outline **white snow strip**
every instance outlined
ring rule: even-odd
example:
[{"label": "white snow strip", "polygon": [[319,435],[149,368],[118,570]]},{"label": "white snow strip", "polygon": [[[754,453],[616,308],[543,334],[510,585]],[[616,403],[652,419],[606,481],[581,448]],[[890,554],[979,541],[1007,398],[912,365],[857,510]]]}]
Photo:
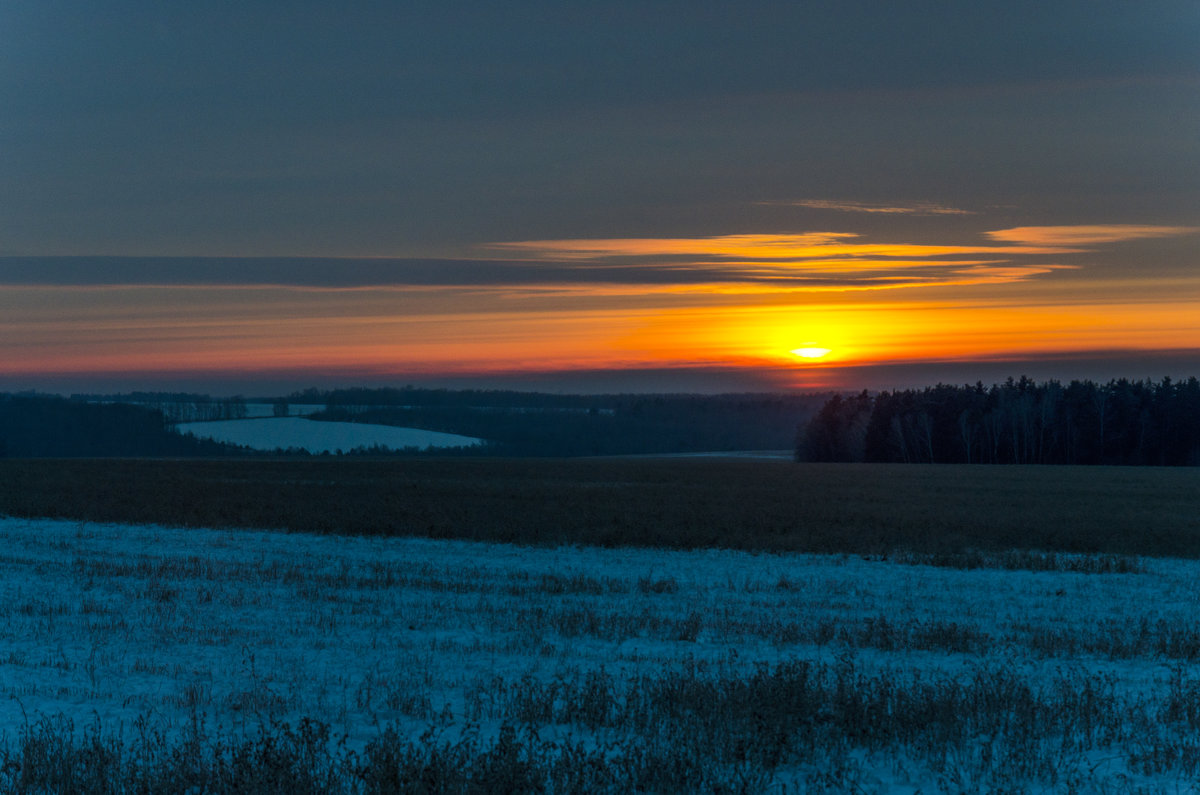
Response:
[{"label": "white snow strip", "polygon": [[360,423],[315,421],[299,417],[272,417],[251,419],[182,423],[177,426],[180,432],[261,450],[302,449],[314,454],[344,452],[377,446],[395,450],[464,447],[484,443],[481,439],[454,434],[419,429]]}]

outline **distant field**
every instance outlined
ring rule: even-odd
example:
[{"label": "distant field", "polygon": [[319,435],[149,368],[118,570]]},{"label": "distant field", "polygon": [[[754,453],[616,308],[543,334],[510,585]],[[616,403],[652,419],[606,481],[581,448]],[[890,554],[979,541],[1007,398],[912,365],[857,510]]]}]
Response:
[{"label": "distant field", "polygon": [[475,459],[369,460],[62,460],[0,460],[0,515],[204,527],[275,528],[326,533],[470,539],[538,544],[577,544],[848,553],[876,555],[911,552],[959,565],[967,552],[1021,549],[1126,555],[1200,557],[1200,469],[797,464],[782,462],[691,459],[519,460]]}]

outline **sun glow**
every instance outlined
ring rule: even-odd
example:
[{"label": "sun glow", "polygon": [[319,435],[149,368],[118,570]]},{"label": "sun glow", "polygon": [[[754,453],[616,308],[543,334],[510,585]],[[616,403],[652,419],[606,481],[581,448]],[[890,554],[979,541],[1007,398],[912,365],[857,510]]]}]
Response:
[{"label": "sun glow", "polygon": [[831,349],[822,347],[810,346],[806,346],[791,350],[790,353],[804,359],[814,360],[823,358],[831,352]]}]

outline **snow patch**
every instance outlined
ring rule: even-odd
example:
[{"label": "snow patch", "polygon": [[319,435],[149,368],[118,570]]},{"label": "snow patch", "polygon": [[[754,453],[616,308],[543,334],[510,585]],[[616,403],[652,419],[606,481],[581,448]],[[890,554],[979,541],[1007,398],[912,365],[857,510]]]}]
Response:
[{"label": "snow patch", "polygon": [[251,419],[182,423],[177,426],[179,432],[261,450],[302,449],[313,454],[343,452],[377,446],[395,450],[410,448],[426,449],[465,447],[482,444],[484,439],[420,429],[360,423],[315,421],[299,417],[272,417]]}]

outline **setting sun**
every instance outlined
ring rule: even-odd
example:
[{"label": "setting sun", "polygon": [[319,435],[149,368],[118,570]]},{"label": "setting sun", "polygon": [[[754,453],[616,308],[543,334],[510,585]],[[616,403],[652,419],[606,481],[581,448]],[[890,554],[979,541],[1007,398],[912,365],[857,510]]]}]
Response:
[{"label": "setting sun", "polygon": [[806,347],[808,346],[790,350],[791,353],[801,358],[808,359],[819,359],[824,357],[831,352],[831,349],[822,347]]}]

